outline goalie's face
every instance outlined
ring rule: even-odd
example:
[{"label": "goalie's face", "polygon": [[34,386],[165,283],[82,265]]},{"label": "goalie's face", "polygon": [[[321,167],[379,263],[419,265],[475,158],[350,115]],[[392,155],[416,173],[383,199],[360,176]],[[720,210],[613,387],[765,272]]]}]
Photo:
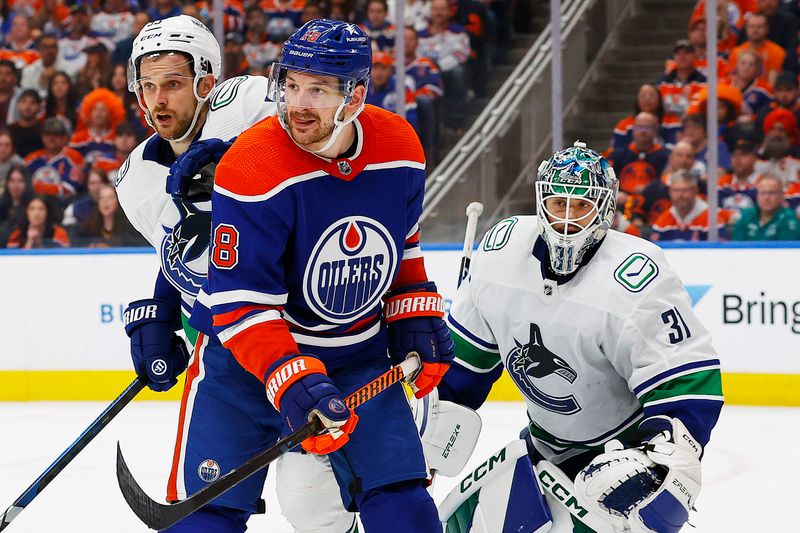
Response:
[{"label": "goalie's face", "polygon": [[596,204],[591,200],[585,198],[566,196],[550,196],[543,202],[545,214],[550,225],[557,233],[565,235],[576,234],[585,228],[595,220],[598,212]]},{"label": "goalie's face", "polygon": [[[194,77],[187,57],[179,53],[162,53],[144,57],[141,61],[139,78],[136,83],[136,92],[146,108],[146,112],[153,126],[161,137],[167,140],[178,139],[186,133],[192,123],[198,102],[193,91]],[[214,79],[210,74],[199,81],[197,93],[201,97],[206,97],[213,87]]]},{"label": "goalie's face", "polygon": [[346,99],[341,89],[341,83],[338,77],[320,75],[297,71],[289,71],[281,88],[281,98],[285,104],[287,128],[294,141],[306,150],[313,151],[325,145],[334,130],[337,112],[340,121],[356,112],[365,97],[365,89],[362,85],[355,88],[349,102],[345,104]]}]

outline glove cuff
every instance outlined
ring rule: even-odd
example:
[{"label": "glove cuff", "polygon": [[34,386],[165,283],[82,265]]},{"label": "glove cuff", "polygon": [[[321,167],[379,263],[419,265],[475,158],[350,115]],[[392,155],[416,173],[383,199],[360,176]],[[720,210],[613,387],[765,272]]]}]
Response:
[{"label": "glove cuff", "polygon": [[139,327],[147,323],[164,323],[169,325],[173,332],[180,328],[180,314],[178,308],[171,302],[170,301],[154,298],[150,299],[144,299],[131,302],[122,315],[126,333],[129,337]]},{"label": "glove cuff", "polygon": [[401,288],[386,299],[384,309],[384,318],[387,324],[403,319],[419,317],[427,317],[444,318],[444,299],[436,290],[435,284],[430,282]]},{"label": "glove cuff", "polygon": [[275,361],[268,369],[265,375],[265,384],[268,400],[280,412],[280,401],[283,395],[292,385],[308,375],[317,373],[327,375],[324,363],[316,357],[306,354],[296,354],[282,357]]}]

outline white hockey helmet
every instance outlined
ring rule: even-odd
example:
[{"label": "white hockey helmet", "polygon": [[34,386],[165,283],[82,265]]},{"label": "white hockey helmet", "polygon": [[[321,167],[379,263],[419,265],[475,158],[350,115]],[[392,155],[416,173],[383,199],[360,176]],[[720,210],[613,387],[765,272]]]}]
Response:
[{"label": "white hockey helmet", "polygon": [[139,105],[143,110],[148,124],[153,127],[148,111],[142,99],[139,84],[141,76],[140,68],[142,58],[156,54],[175,52],[183,53],[191,59],[190,66],[194,74],[193,92],[198,104],[191,124],[187,130],[177,141],[183,141],[194,128],[201,109],[210,94],[205,97],[200,97],[197,91],[198,84],[201,79],[210,74],[219,80],[222,66],[220,46],[211,31],[199,20],[187,15],[178,15],[146,24],[134,40],[130,59],[128,65],[128,89],[136,94]]},{"label": "white hockey helmet", "polygon": [[[586,252],[602,240],[614,220],[618,182],[613,169],[605,158],[595,151],[587,148],[585,143],[576,141],[572,147],[557,152],[548,160],[539,164],[537,180],[535,184],[538,222],[542,237],[548,247],[551,270],[558,275],[567,275],[577,270]],[[556,197],[562,201],[559,212],[549,209],[545,202],[552,197]],[[581,204],[591,207],[582,215],[575,214]]]}]

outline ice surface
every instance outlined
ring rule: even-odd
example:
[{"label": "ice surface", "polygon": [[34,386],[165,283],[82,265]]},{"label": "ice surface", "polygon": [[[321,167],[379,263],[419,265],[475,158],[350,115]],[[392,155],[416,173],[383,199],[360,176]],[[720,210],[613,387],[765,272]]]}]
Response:
[{"label": "ice surface", "polygon": [[[800,531],[790,506],[779,503],[792,501],[800,474],[796,453],[800,439],[800,409],[726,406],[704,458],[704,486],[691,522],[697,527],[683,529],[697,533],[777,531]],[[128,508],[118,489],[115,474],[115,444],[119,439],[131,470],[151,496],[163,498],[173,446],[178,404],[169,402],[138,402],[130,405],[8,527],[8,533],[130,533],[147,531]],[[0,403],[0,513],[9,506],[21,493],[106,406],[101,403]],[[485,425],[476,451],[467,468],[477,466],[491,453],[515,437],[526,422],[522,403],[488,403],[480,411]],[[249,532],[288,533],[292,531],[280,515],[275,496],[274,479],[270,475],[264,492],[268,510],[267,515],[252,517]],[[458,478],[440,478],[435,485],[435,497],[439,502],[457,482]]]}]

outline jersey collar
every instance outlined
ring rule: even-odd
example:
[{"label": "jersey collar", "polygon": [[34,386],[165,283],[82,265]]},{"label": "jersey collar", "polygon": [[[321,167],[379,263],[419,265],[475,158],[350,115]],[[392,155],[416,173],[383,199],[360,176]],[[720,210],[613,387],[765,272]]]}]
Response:
[{"label": "jersey collar", "polygon": [[576,270],[569,274],[565,275],[558,275],[552,272],[550,268],[549,248],[540,234],[536,240],[531,254],[538,259],[540,264],[542,279],[554,281],[559,285],[563,285],[573,279],[583,267],[590,261],[604,241],[604,239],[597,244],[586,251],[581,261]]}]

